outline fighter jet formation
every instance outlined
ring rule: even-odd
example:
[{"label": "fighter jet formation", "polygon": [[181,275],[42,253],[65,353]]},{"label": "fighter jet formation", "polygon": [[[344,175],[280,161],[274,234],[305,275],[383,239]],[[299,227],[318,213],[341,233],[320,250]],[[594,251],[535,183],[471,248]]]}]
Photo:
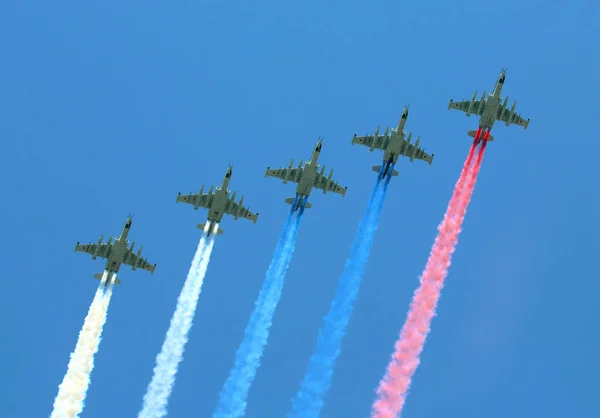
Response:
[{"label": "fighter jet formation", "polygon": [[[207,235],[213,234],[215,228],[217,233],[222,235],[223,231],[220,227],[213,226],[221,221],[224,214],[234,216],[234,220],[238,220],[240,216],[246,219],[250,219],[256,224],[259,213],[253,214],[248,207],[243,207],[244,196],[243,194],[239,202],[235,202],[236,191],[229,197],[230,191],[228,187],[232,174],[232,166],[229,166],[225,175],[221,187],[217,186],[214,193],[212,185],[207,193],[203,193],[204,185],[202,185],[198,194],[181,195],[179,192],[175,202],[182,202],[194,205],[194,211],[200,207],[209,209],[208,218],[207,223],[211,224],[208,231]],[[197,227],[202,230],[206,228],[206,224],[198,224]]]},{"label": "fighter jet formation", "polygon": [[[395,128],[388,126],[382,136],[378,125],[374,133],[361,136],[354,134],[351,143],[383,151],[382,163],[371,167],[378,175],[333,301],[301,387],[293,404],[300,412],[292,416],[318,416],[330,383],[338,353],[352,313],[362,275],[367,262],[390,180],[399,174],[395,167],[402,155],[411,161],[420,160],[432,165],[434,153],[429,154],[420,145],[420,135],[412,143],[412,133],[405,130],[410,107],[405,105]],[[502,70],[492,93],[476,100],[476,92],[470,101],[449,102],[448,109],[457,109],[480,117],[477,130],[467,131],[474,140],[442,222],[423,275],[414,300],[427,300],[428,304],[412,302],[408,317],[416,319],[407,322],[408,332],[402,331],[397,345],[403,352],[394,355],[378,392],[377,408],[387,412],[397,407],[398,402],[387,405],[388,394],[409,385],[415,368],[408,370],[396,360],[404,355],[413,364],[418,364],[424,340],[421,329],[428,329],[439,295],[439,290],[449,267],[448,255],[454,251],[487,143],[495,138],[489,134],[496,120],[528,128],[529,122],[515,112],[516,102],[508,109],[508,97],[501,103],[506,71]],[[318,163],[324,140],[320,136],[308,161],[301,160],[295,168],[293,158],[288,167],[275,168],[267,167],[264,176],[296,183],[296,196],[283,199],[291,209],[269,266],[229,377],[223,387],[215,417],[243,415],[249,388],[259,366],[268,338],[276,307],[281,297],[284,280],[294,249],[299,226],[305,209],[313,207],[308,200],[314,187],[324,193],[333,192],[345,197],[348,188],[333,179],[333,168],[327,175],[325,166]],[[236,192],[229,189],[233,168],[229,165],[220,186],[213,186],[205,193],[203,183],[197,194],[177,194],[176,201],[208,210],[206,222],[197,225],[203,232],[183,286],[148,388],[140,417],[163,417],[190,330],[216,237],[224,232],[220,227],[224,215],[251,220],[255,224],[260,216],[244,204],[244,195],[236,202]],[[105,244],[101,234],[97,243],[81,244],[77,242],[74,249],[106,260],[104,273],[94,274],[95,279],[101,280],[55,402],[55,417],[65,416],[65,411],[82,411],[94,355],[97,350],[114,284],[120,284],[117,274],[122,264],[154,273],[156,266],[141,256],[143,246],[135,253],[135,241],[129,245],[128,236],[133,222],[130,214],[119,237],[110,237]],[[474,158],[477,145],[484,141]],[[388,384],[392,380],[403,384]]]},{"label": "fighter jet formation", "polygon": [[[152,265],[145,259],[141,257],[143,245],[135,255],[134,251],[135,241],[131,243],[131,247],[127,248],[129,242],[127,239],[132,223],[132,217],[128,216],[120,237],[115,238],[113,243],[111,235],[106,243],[102,243],[103,235],[101,235],[97,243],[81,244],[77,242],[73,252],[81,251],[92,255],[92,259],[99,257],[107,259],[105,270],[110,273],[108,278],[105,284],[109,284],[113,276],[120,271],[119,270],[122,263],[132,267],[133,272],[138,268],[149,271],[154,274],[156,264]],[[102,272],[94,275],[95,279],[101,280],[103,275]],[[120,280],[116,277],[113,284],[120,284]]]},{"label": "fighter jet formation", "polygon": [[[359,136],[355,134],[351,144],[360,144],[370,147],[371,152],[375,149],[379,149],[384,151],[383,166],[373,166],[372,170],[381,174],[381,176],[386,176],[390,167],[397,163],[399,156],[404,156],[409,157],[412,163],[415,158],[427,162],[431,165],[435,154],[428,155],[423,149],[419,147],[420,140],[420,136],[416,138],[415,144],[411,143],[412,131],[407,138],[404,129],[408,115],[408,106],[405,106],[398,123],[397,127],[392,129],[391,134],[389,132],[389,125],[382,136],[379,135],[380,126],[379,125],[373,135]],[[391,176],[398,176],[398,171],[392,170]]]},{"label": "fighter jet formation", "polygon": [[455,109],[465,112],[468,117],[472,114],[480,116],[479,126],[477,130],[472,130],[468,131],[468,135],[475,138],[476,143],[480,142],[482,133],[484,141],[491,141],[495,138],[489,133],[496,120],[503,122],[508,126],[512,123],[527,129],[530,119],[525,120],[519,114],[515,112],[516,104],[516,100],[510,109],[508,109],[508,97],[506,97],[503,104],[501,104],[502,99],[501,92],[505,82],[506,70],[503,68],[492,93],[488,95],[485,90],[480,99],[476,100],[477,91],[475,91],[471,100],[465,100],[456,102],[451,98],[448,106],[448,110]]},{"label": "fighter jet formation", "polygon": [[[407,157],[412,162],[416,159],[432,164],[435,154],[429,154],[420,147],[420,135],[415,142],[411,142],[412,134],[404,131],[410,107],[405,106],[396,127],[391,129],[388,125],[383,135],[379,135],[380,125],[372,135],[359,136],[355,134],[351,143],[367,146],[372,151],[376,149],[384,151],[382,165],[376,165],[371,168],[381,176],[398,176],[398,171],[393,168],[401,156]],[[324,195],[329,191],[345,196],[348,187],[341,185],[333,179],[333,168],[326,176],[325,165],[321,166],[318,162],[324,140],[320,137],[308,162],[301,161],[295,168],[293,158],[288,167],[272,169],[268,166],[264,177],[274,177],[282,180],[284,184],[289,181],[297,183],[296,197],[285,198],[285,202],[293,206],[293,211],[297,211],[300,207],[311,208],[312,204],[307,200],[314,188],[321,189]],[[478,130],[468,130],[468,135],[474,138],[475,143],[494,140],[490,132],[496,120],[503,122],[508,126],[514,124],[527,128],[531,119],[525,119],[515,112],[516,102],[508,109],[508,96],[502,104],[502,93],[507,71],[503,69],[491,94],[484,93],[480,100],[476,99],[476,91],[471,100],[456,101],[450,100],[448,109],[455,109],[465,112],[467,116],[474,114],[480,116]],[[201,207],[208,209],[207,223],[200,223],[196,226],[203,230],[209,224],[208,234],[222,234],[223,230],[215,225],[221,222],[224,214],[233,216],[235,221],[241,217],[256,222],[259,214],[251,212],[244,204],[243,194],[238,203],[235,200],[236,194],[228,189],[233,169],[229,165],[221,185],[216,187],[211,186],[208,193],[204,193],[204,184],[198,194],[177,195],[176,202],[183,202],[193,205],[195,210]],[[141,257],[142,246],[137,254],[133,253],[135,242],[128,248],[127,236],[132,223],[129,216],[120,237],[112,241],[112,235],[106,243],[102,243],[102,235],[97,243],[91,243],[82,245],[78,242],[74,251],[81,251],[92,255],[93,260],[98,257],[107,259],[106,270],[111,273],[117,273],[122,263],[131,266],[133,270],[140,268],[154,273],[155,265],[149,263]],[[94,274],[95,279],[101,279],[102,274]],[[116,284],[121,282],[116,278]]]}]

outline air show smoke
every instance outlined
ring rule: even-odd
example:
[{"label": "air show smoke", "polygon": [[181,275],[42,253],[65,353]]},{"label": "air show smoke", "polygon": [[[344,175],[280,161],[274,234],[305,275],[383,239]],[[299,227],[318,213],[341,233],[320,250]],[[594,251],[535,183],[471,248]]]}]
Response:
[{"label": "air show smoke", "polygon": [[[193,320],[202,286],[209,262],[214,243],[214,233],[207,237],[208,228],[213,227],[212,222],[207,222],[201,239],[198,246],[185,282],[179,296],[175,310],[161,350],[156,359],[153,376],[143,400],[143,406],[137,418],[157,418],[166,416],[168,400],[173,389],[179,365],[183,358],[183,354]],[[214,227],[215,232],[218,227],[218,223]]]},{"label": "air show smoke", "polygon": [[467,158],[442,222],[438,228],[439,232],[420,280],[420,285],[413,297],[407,317],[386,372],[377,389],[377,398],[372,407],[372,418],[396,418],[402,411],[413,376],[420,362],[420,355],[423,349],[440,296],[451,261],[451,256],[455,249],[469,202],[471,198],[485,149],[486,141],[483,141],[475,162],[471,165],[476,146],[474,142]]},{"label": "air show smoke", "polygon": [[109,283],[109,273],[105,271],[102,278],[81,329],[75,349],[71,355],[67,371],[62,382],[59,386],[59,390],[54,402],[54,408],[50,416],[52,418],[76,418],[82,412],[86,395],[90,382],[90,377],[94,364],[94,355],[98,350],[104,325],[106,321],[108,308],[112,294],[113,283],[117,275],[113,275],[112,279]]},{"label": "air show smoke", "polygon": [[255,302],[255,307],[245,331],[244,337],[236,353],[235,362],[225,383],[221,390],[217,408],[212,418],[238,418],[243,416],[246,410],[248,393],[259,366],[269,335],[276,307],[281,297],[284,281],[293,252],[304,208],[305,200],[295,213],[294,209],[298,198],[296,198],[286,222],[269,266],[264,283]]},{"label": "air show smoke", "polygon": [[342,340],[346,333],[348,324],[351,318],[355,302],[357,298],[360,284],[370,252],[393,169],[389,170],[389,175],[381,178],[387,167],[384,163],[378,176],[365,212],[361,221],[353,244],[328,314],[324,317],[324,325],[319,334],[315,350],[310,360],[301,386],[292,403],[292,410],[288,416],[294,418],[316,418],[320,416],[324,403],[325,396],[330,386],[336,363],[340,353]]}]

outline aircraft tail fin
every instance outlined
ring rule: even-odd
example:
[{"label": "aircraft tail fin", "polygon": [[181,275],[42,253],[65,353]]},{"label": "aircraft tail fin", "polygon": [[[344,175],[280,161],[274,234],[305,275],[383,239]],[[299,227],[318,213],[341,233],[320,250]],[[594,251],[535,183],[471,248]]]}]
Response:
[{"label": "aircraft tail fin", "polygon": [[[476,132],[478,131],[474,130],[470,130],[469,132],[468,130],[468,136],[475,138]],[[487,140],[488,141],[493,141],[494,139],[494,138],[490,133]],[[482,132],[480,135],[480,140],[483,139],[484,135]]]},{"label": "aircraft tail fin", "polygon": [[[205,227],[206,227],[206,223],[202,224],[198,224],[197,227],[198,228],[204,231]],[[222,235],[224,231],[219,227],[217,227],[217,229],[216,233],[220,235],[221,233]],[[212,232],[216,232],[214,230],[214,226],[212,226],[213,230]],[[210,236],[210,232],[209,230],[209,234]]]},{"label": "aircraft tail fin", "polygon": [[394,169],[392,173],[392,176],[398,176],[398,174],[399,174],[397,170]]},{"label": "aircraft tail fin", "polygon": [[[294,202],[295,198],[290,198],[292,197],[285,199],[285,203],[292,205]],[[312,204],[311,203],[307,201],[305,204],[305,209],[311,208],[312,206]]]}]

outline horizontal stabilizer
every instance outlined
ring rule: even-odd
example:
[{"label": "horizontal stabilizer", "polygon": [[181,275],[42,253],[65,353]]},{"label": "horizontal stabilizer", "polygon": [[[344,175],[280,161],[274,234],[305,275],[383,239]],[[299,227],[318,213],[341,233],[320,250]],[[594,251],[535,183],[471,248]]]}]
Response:
[{"label": "horizontal stabilizer", "polygon": [[[374,172],[379,173],[380,173],[381,169],[381,166],[373,166],[372,169]],[[394,169],[392,172],[392,176],[398,176],[398,171]]]},{"label": "horizontal stabilizer", "polygon": [[[292,205],[294,202],[295,198],[286,198],[285,201],[288,204]],[[305,209],[311,208],[312,206],[313,205],[309,202],[306,202],[305,205]]]},{"label": "horizontal stabilizer", "polygon": [[[468,130],[468,136],[475,138],[476,132],[478,131],[474,130],[470,130],[469,132]],[[494,137],[490,134],[489,135],[487,141],[493,141]],[[483,131],[480,135],[480,140],[484,138],[484,134]]]},{"label": "horizontal stabilizer", "polygon": [[[104,274],[105,273],[99,273],[94,275],[94,278],[98,280],[101,280]],[[115,284],[120,284],[120,280],[117,278],[115,278],[114,283]],[[112,275],[108,277],[115,276],[113,275]],[[107,279],[107,282],[110,280],[108,279]],[[105,283],[105,284],[109,284],[107,283]]]},{"label": "horizontal stabilizer", "polygon": [[[204,231],[206,224],[198,224],[197,227],[198,228]],[[217,229],[216,233],[219,234],[223,234],[224,231],[219,227],[217,227]],[[214,228],[214,226],[211,227]],[[214,229],[213,230],[214,232]]]}]

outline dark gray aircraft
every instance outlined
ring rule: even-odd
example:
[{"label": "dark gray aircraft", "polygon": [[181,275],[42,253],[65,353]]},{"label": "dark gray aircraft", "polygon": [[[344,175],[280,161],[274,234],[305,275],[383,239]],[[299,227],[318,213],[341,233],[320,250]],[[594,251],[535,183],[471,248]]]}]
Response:
[{"label": "dark gray aircraft", "polygon": [[451,99],[447,109],[456,109],[465,112],[467,117],[473,114],[480,116],[479,126],[477,130],[468,131],[468,135],[475,138],[476,143],[479,143],[483,134],[483,141],[491,141],[495,138],[489,133],[496,120],[503,122],[508,126],[514,124],[521,126],[527,129],[530,119],[525,120],[519,114],[515,112],[516,100],[510,109],[507,107],[508,103],[508,97],[505,98],[504,103],[501,104],[502,99],[501,92],[504,85],[506,70],[503,69],[499,77],[492,93],[488,95],[485,90],[480,100],[476,100],[477,91],[475,91],[471,100],[465,100],[456,102]]},{"label": "dark gray aircraft", "polygon": [[[207,235],[213,234],[214,224],[221,222],[223,215],[226,214],[233,216],[235,221],[241,217],[251,220],[256,223],[259,214],[250,212],[248,208],[243,206],[244,195],[242,195],[239,203],[235,202],[236,191],[229,197],[230,190],[227,188],[232,175],[232,167],[229,166],[222,183],[221,187],[216,186],[214,194],[212,185],[208,193],[203,193],[204,185],[202,185],[199,194],[182,195],[179,192],[175,202],[182,202],[194,205],[195,211],[200,207],[209,209],[207,224],[208,223],[210,227]],[[198,224],[197,227],[203,230],[206,228],[206,224]],[[222,234],[223,230],[217,226],[217,234]]]},{"label": "dark gray aircraft", "polygon": [[304,164],[302,159],[297,167],[293,169],[294,159],[291,160],[289,167],[285,168],[280,168],[272,170],[268,166],[264,177],[272,176],[283,180],[284,184],[290,181],[298,184],[296,191],[296,198],[286,198],[285,202],[294,206],[294,212],[303,204],[305,208],[309,208],[313,205],[306,201],[311,192],[313,187],[321,189],[325,195],[329,190],[344,196],[348,187],[342,187],[332,179],[333,169],[330,172],[328,176],[325,176],[325,165],[321,166],[321,171],[318,170],[320,166],[317,162],[321,151],[322,144],[322,140],[320,137],[309,161]]},{"label": "dark gray aircraft", "polygon": [[[379,149],[384,151],[383,161],[384,169],[382,176],[386,176],[389,168],[397,163],[399,156],[405,156],[409,158],[412,163],[416,159],[426,161],[431,165],[435,154],[428,155],[423,149],[419,147],[420,140],[420,136],[416,139],[415,143],[411,143],[412,132],[407,135],[404,128],[408,115],[408,106],[405,106],[396,128],[392,128],[391,135],[389,132],[390,127],[388,126],[383,135],[379,135],[379,125],[373,135],[358,136],[355,134],[352,140],[352,144],[360,144],[369,147],[371,152],[375,149]],[[379,173],[381,170],[381,166],[373,166],[372,170]],[[399,173],[394,169],[391,175],[396,177]]]},{"label": "dark gray aircraft", "polygon": [[[78,241],[73,252],[81,251],[92,255],[92,259],[99,257],[107,259],[105,270],[110,274],[105,284],[109,283],[112,276],[119,271],[121,264],[131,266],[133,271],[139,268],[149,271],[153,274],[155,270],[156,264],[152,265],[145,259],[141,257],[142,250],[143,246],[141,246],[137,254],[134,253],[135,242],[132,242],[131,247],[127,248],[128,242],[127,237],[131,227],[132,217],[129,215],[122,231],[121,235],[112,242],[112,234],[106,243],[102,243],[103,235],[101,235],[97,243],[81,244]],[[93,275],[95,279],[102,280],[103,273]],[[121,282],[117,277],[113,283],[118,284]]]}]

